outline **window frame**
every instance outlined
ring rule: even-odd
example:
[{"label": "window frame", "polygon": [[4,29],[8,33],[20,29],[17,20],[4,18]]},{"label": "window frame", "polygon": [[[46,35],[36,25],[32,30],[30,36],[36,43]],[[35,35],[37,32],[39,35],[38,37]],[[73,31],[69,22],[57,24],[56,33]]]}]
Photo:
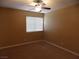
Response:
[{"label": "window frame", "polygon": [[[34,16],[26,16],[26,32],[44,32],[44,17],[40,17]],[[31,17],[42,18],[43,20],[43,25],[42,23],[43,26],[42,31],[27,31],[27,17]]]}]

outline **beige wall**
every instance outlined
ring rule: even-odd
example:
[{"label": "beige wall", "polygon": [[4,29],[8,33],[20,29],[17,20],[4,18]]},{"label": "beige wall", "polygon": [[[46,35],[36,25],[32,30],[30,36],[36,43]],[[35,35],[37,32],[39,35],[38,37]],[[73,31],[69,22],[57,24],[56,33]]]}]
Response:
[{"label": "beige wall", "polygon": [[12,45],[13,44],[20,43],[25,41],[29,41],[40,40],[43,36],[43,32],[38,32],[28,33],[25,31],[26,27],[26,16],[32,16],[39,17],[43,17],[43,14],[36,13],[23,11],[14,9],[4,8],[0,8],[0,47],[3,46]]},{"label": "beige wall", "polygon": [[79,4],[75,5],[74,5],[64,8],[60,9],[48,14],[45,14],[45,23],[44,21],[45,28],[44,26],[45,34],[45,39],[46,39],[51,42],[55,43],[69,49],[78,53],[79,53]]}]

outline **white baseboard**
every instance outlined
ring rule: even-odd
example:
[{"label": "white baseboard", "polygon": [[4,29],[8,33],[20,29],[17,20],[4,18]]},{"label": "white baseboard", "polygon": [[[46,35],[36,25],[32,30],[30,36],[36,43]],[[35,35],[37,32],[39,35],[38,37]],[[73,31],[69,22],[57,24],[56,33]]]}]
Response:
[{"label": "white baseboard", "polygon": [[26,42],[22,43],[13,45],[8,46],[0,47],[0,51],[1,50],[9,48],[16,47],[24,45],[29,44],[40,42],[42,41],[48,43],[48,44],[56,47],[65,51],[77,56],[79,56],[79,53],[77,53],[73,51],[63,47],[54,43],[48,42],[50,41],[42,40],[38,40],[34,41]]},{"label": "white baseboard", "polygon": [[46,40],[44,41],[50,45],[54,46],[65,51],[77,56],[79,56],[79,53],[77,53],[73,51],[63,47],[54,43],[52,43],[48,41],[47,42]]},{"label": "white baseboard", "polygon": [[33,41],[21,43],[12,45],[1,47],[0,46],[0,50],[10,48],[20,46],[28,44],[30,44],[42,41],[43,40],[35,40],[37,41]]}]

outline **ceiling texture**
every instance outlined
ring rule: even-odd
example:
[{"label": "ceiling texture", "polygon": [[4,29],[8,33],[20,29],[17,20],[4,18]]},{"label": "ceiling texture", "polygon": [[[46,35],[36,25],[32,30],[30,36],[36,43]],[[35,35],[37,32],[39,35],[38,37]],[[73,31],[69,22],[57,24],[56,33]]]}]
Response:
[{"label": "ceiling texture", "polygon": [[[34,9],[33,4],[33,0],[0,0],[0,7],[4,7],[18,9],[27,11],[31,11],[36,12]],[[43,0],[44,3],[46,3],[46,6],[52,8],[51,10],[52,11],[62,8],[75,4],[79,3],[79,0]],[[47,13],[51,11],[46,10],[44,10],[40,13]]]}]

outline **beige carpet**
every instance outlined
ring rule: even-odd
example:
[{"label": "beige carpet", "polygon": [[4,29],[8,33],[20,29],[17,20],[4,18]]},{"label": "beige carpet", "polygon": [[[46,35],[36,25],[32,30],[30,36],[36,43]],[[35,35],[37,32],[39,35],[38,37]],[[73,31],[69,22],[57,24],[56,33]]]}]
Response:
[{"label": "beige carpet", "polygon": [[0,50],[0,59],[79,59],[78,57],[71,54],[62,50],[57,48],[53,46],[51,46],[48,44],[44,42],[39,42],[37,43],[29,44],[17,47],[5,49],[4,50]]}]

